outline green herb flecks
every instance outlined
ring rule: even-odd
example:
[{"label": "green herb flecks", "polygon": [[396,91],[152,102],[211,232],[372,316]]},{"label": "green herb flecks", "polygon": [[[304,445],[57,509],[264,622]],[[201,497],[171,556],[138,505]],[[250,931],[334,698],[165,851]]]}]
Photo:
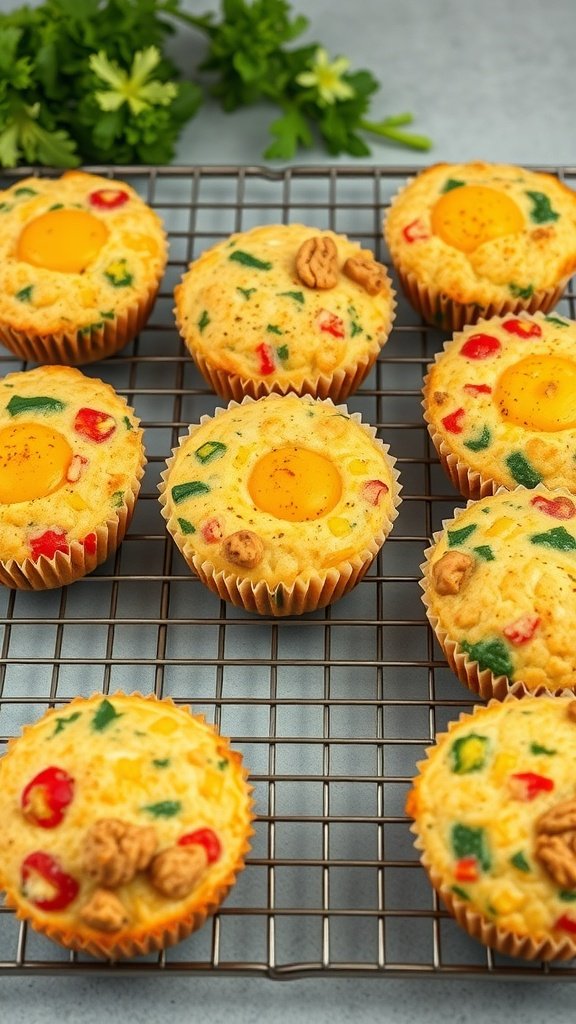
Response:
[{"label": "green herb flecks", "polygon": [[19,198],[29,198],[38,194],[37,190],[31,188],[22,186],[15,189],[13,195]]},{"label": "green herb flecks", "polygon": [[452,829],[451,836],[451,843],[453,854],[457,860],[468,857],[474,857],[483,870],[488,871],[491,865],[491,858],[485,830],[481,827],[475,828],[464,825],[460,823],[455,823]]},{"label": "green herb flecks", "polygon": [[466,901],[470,901],[470,896],[466,890],[461,887],[457,885],[452,885],[450,890],[462,899]]},{"label": "green herb flecks", "polygon": [[532,754],[536,755],[540,755],[553,756],[557,754],[557,750],[555,749],[548,748],[536,742],[532,742],[530,745],[530,750]]},{"label": "green herb flecks", "polygon": [[116,288],[129,287],[134,281],[133,275],[128,268],[127,259],[120,259],[109,265],[104,272],[105,278]]},{"label": "green herb flecks", "polygon": [[518,851],[517,853],[510,857],[510,863],[518,870],[524,873],[529,873],[531,869],[530,865],[522,851]]},{"label": "green herb flecks", "polygon": [[202,464],[206,464],[214,461],[222,457],[227,450],[227,445],[218,441],[208,441],[195,450],[194,454],[197,460]]},{"label": "green herb flecks", "polygon": [[287,361],[289,357],[289,347],[285,344],[275,349],[276,351],[277,357],[283,362]]},{"label": "green herb flecks", "polygon": [[479,435],[463,442],[465,447],[474,452],[477,452],[488,448],[492,442],[492,434],[488,426],[484,425]]},{"label": "green herb flecks", "polygon": [[191,497],[196,497],[203,494],[209,493],[210,487],[202,481],[192,481],[177,485],[171,489],[172,498],[175,504],[181,503]]},{"label": "green herb flecks", "polygon": [[68,726],[79,719],[82,713],[78,711],[66,716],[61,716],[56,719],[55,728],[50,738],[59,734]]},{"label": "green herb flecks", "polygon": [[141,809],[156,818],[167,818],[176,816],[182,810],[182,804],[180,800],[165,800],[148,805],[144,805]]},{"label": "green herb flecks", "polygon": [[559,317],[550,315],[545,317],[545,321],[553,324],[559,327],[564,328],[569,326],[568,322],[561,319]]},{"label": "green herb flecks", "polygon": [[543,533],[530,536],[531,543],[535,545],[542,545],[546,547],[561,551],[572,551],[576,550],[576,538],[566,530],[563,526],[559,526]]},{"label": "green herb flecks", "polygon": [[512,282],[507,285],[511,295],[516,298],[529,299],[534,293],[534,286],[530,284],[526,286],[520,286]]},{"label": "green herb flecks", "polygon": [[442,194],[448,192],[465,185],[465,181],[452,178],[448,178],[444,184],[441,190]]},{"label": "green herb flecks", "polygon": [[508,648],[500,638],[491,638],[473,643],[461,641],[461,648],[468,654],[471,661],[477,662],[481,670],[488,669],[496,676],[502,675],[512,678],[514,669]]},{"label": "green herb flecks", "polygon": [[105,320],[114,320],[116,315],[114,311],[100,311],[100,316]]},{"label": "green herb flecks", "polygon": [[266,271],[272,269],[273,264],[269,261],[259,259],[248,252],[241,250],[234,250],[228,257],[229,261],[237,262],[252,269],[256,269]]},{"label": "green herb flecks", "polygon": [[204,309],[198,321],[197,327],[202,334],[211,321],[209,315],[206,309]]},{"label": "green herb flecks", "polygon": [[472,733],[467,736],[456,739],[450,749],[451,769],[453,773],[460,775],[474,773],[484,768],[486,764],[489,742],[487,737]]},{"label": "green herb flecks", "polygon": [[523,453],[519,451],[515,451],[506,457],[505,462],[514,480],[518,483],[529,488],[533,488],[542,482],[542,477],[526,458]]},{"label": "green herb flecks", "polygon": [[292,299],[301,305],[305,305],[305,298],[303,292],[299,291],[288,291],[277,294],[281,297],[288,297]]},{"label": "green herb flecks", "polygon": [[166,757],[167,758],[155,758],[151,761],[154,767],[162,769],[167,767],[171,764],[170,758]]},{"label": "green herb flecks", "polygon": [[21,414],[31,412],[52,413],[61,412],[65,407],[65,403],[57,399],[50,396],[42,396],[26,397],[13,395],[6,407],[10,416],[14,417]]},{"label": "green herb flecks", "polygon": [[481,559],[485,561],[491,561],[496,560],[492,548],[488,545],[480,545],[473,548],[474,553]]},{"label": "green herb flecks", "polygon": [[25,287],[16,292],[14,297],[19,301],[25,303],[29,303],[31,300],[34,288],[33,284]]},{"label": "green herb flecks", "polygon": [[243,288],[238,286],[236,290],[243,295],[246,300],[250,299],[251,295],[257,292],[257,288]]},{"label": "green herb flecks", "polygon": [[92,719],[91,726],[94,731],[101,732],[107,728],[115,721],[121,717],[123,713],[117,712],[112,702],[105,698],[99,705]]},{"label": "green herb flecks", "polygon": [[530,212],[531,219],[534,223],[541,224],[558,220],[559,215],[551,206],[550,200],[546,194],[538,191],[526,191],[526,195],[530,198],[532,205]]},{"label": "green herb flecks", "polygon": [[564,902],[576,902],[576,890],[560,890],[558,893],[558,898]]},{"label": "green herb flecks", "polygon": [[111,497],[111,503],[113,507],[121,507],[124,502],[124,491],[120,490],[113,493]]},{"label": "green herb flecks", "polygon": [[281,335],[285,332],[276,325],[272,324],[268,324],[266,328],[267,332],[277,335]]},{"label": "green herb flecks", "polygon": [[183,534],[188,535],[192,534],[196,532],[196,528],[189,520],[182,518],[178,518],[178,523],[181,530]]},{"label": "green herb flecks", "polygon": [[452,530],[448,530],[447,533],[448,546],[450,548],[464,544],[467,539],[477,530],[477,524],[471,524],[460,529]]}]

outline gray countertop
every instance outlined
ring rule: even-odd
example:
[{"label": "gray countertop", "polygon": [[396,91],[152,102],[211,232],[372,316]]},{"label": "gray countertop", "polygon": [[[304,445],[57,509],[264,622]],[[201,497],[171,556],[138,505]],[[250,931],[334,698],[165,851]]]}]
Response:
[{"label": "gray countertop", "polygon": [[[478,158],[531,165],[568,165],[576,163],[574,123],[576,6],[573,0],[416,0],[360,0],[346,4],[333,0],[310,0],[292,7],[310,17],[307,38],[319,40],[332,54],[346,53],[354,67],[369,67],[381,81],[382,89],[373,105],[373,113],[385,115],[411,109],[415,116],[414,130],[428,134],[435,142],[430,153],[416,153],[374,140],[372,155],[358,162],[388,166]],[[571,982],[412,979],[374,978],[364,980],[337,978],[279,983],[257,978],[175,977],[0,977],[0,1020],[28,1024],[42,1021],[133,1022],[199,1021],[208,1024],[232,1020],[239,1024],[265,1020],[273,1024],[302,1018],[335,1024],[376,1020],[387,1023],[444,1020],[483,1023],[506,1018],[529,1024],[558,1024],[572,1017],[576,990]],[[226,116],[209,103],[182,133],[175,162],[182,165],[262,164],[268,124],[277,114],[263,106]],[[195,34],[181,31],[170,45],[181,65],[193,68],[203,49]],[[328,165],[332,160],[318,147],[298,156],[298,163]],[[189,8],[199,13],[219,5],[189,0]],[[0,0],[0,11],[17,6],[10,0]]]}]

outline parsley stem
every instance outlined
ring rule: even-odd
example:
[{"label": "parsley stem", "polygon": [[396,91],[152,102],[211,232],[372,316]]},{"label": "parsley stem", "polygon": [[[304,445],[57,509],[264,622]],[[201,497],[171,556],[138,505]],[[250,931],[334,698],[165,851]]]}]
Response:
[{"label": "parsley stem", "polygon": [[428,137],[398,130],[399,125],[411,123],[412,119],[411,114],[402,114],[387,118],[380,122],[375,122],[363,120],[359,121],[359,127],[364,130],[392,140],[415,149],[424,151],[431,148],[432,142]]}]

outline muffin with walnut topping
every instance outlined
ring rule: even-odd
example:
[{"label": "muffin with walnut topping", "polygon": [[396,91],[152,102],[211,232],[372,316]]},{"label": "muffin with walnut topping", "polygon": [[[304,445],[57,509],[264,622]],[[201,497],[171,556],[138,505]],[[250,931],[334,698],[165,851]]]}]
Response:
[{"label": "muffin with walnut topping", "polygon": [[395,299],[386,268],[375,260],[373,254],[345,236],[300,224],[261,226],[233,236],[203,253],[188,269],[175,291],[177,324],[185,344],[206,380],[222,398],[240,400],[246,395],[256,398],[272,393],[292,392],[343,401],[361,385],[387,339],[394,319]]},{"label": "muffin with walnut topping", "polygon": [[166,234],[158,216],[129,184],[81,171],[68,171],[58,179],[30,177],[19,181],[0,193],[0,342],[23,359],[50,364],[83,365],[111,355],[127,344],[144,325],[154,304],[167,259]]},{"label": "muffin with walnut topping", "polygon": [[208,587],[224,599],[251,611],[278,616],[312,611],[335,601],[358,583],[378,553],[396,518],[399,499],[398,475],[387,447],[377,438],[375,430],[362,423],[359,414],[349,414],[346,407],[306,396],[273,394],[255,401],[247,397],[240,406],[236,402],[193,425],[169,458],[160,485],[162,512],[168,529],[188,565]]},{"label": "muffin with walnut topping", "polygon": [[510,696],[502,702],[494,701],[453,722],[428,751],[408,797],[406,812],[413,820],[412,829],[424,868],[448,910],[471,936],[504,954],[529,959],[564,960],[576,957],[576,857],[574,841],[576,834],[576,800],[574,796],[574,755],[576,751],[576,701],[566,697],[524,696],[521,700]]},{"label": "muffin with walnut topping", "polygon": [[147,953],[175,943],[200,927],[222,902],[244,864],[253,820],[251,793],[239,754],[205,720],[168,700],[118,693],[108,697],[77,698],[64,708],[52,709],[11,742],[0,764],[0,810],[3,826],[0,886],[5,890],[7,903],[33,927],[68,948],[115,959]]}]

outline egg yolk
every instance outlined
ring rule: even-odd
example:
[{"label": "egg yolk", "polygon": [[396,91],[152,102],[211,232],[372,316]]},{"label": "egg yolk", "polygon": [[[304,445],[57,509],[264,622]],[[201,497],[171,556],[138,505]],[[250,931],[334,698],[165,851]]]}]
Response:
[{"label": "egg yolk", "polygon": [[450,246],[466,253],[472,252],[483,243],[503,236],[520,232],[524,227],[524,217],[519,207],[506,193],[490,187],[479,185],[465,185],[452,189],[441,196],[432,209],[431,218],[432,231]]},{"label": "egg yolk", "polygon": [[47,212],[28,222],[23,229],[18,240],[16,254],[18,259],[41,268],[68,273],[82,273],[97,256],[109,235],[108,229],[102,221],[88,212],[78,209],[59,209]]},{"label": "egg yolk", "polygon": [[576,362],[560,356],[542,354],[528,356],[507,368],[499,379],[494,394],[495,401],[503,418],[518,425],[531,429],[551,432],[574,428],[576,424]]},{"label": "egg yolk", "polygon": [[291,445],[272,450],[258,460],[249,478],[248,488],[253,501],[260,510],[281,519],[296,522],[316,519],[330,512],[339,501],[342,491],[342,481],[338,469],[330,459],[314,451],[295,445]]},{"label": "egg yolk", "polygon": [[32,422],[14,424],[0,430],[0,503],[7,504],[26,501],[47,496],[63,484],[72,458],[72,451],[66,439],[59,433],[41,424]]}]

